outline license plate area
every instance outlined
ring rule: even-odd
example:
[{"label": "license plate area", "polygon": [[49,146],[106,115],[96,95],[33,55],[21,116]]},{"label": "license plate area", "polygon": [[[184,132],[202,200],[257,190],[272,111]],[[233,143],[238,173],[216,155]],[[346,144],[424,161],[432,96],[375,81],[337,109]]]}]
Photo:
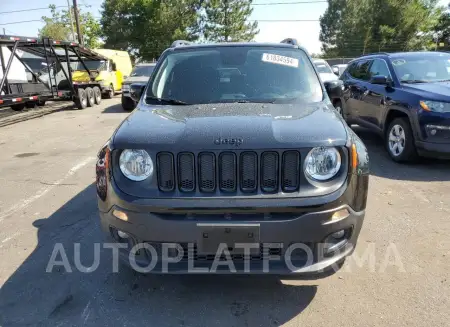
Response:
[{"label": "license plate area", "polygon": [[260,251],[259,247],[260,241],[260,228],[259,224],[247,224],[243,225],[229,224],[198,224],[199,231],[199,235],[197,243],[197,253],[201,255],[215,255],[221,244],[225,244],[231,255],[244,255],[245,251],[244,246],[236,247],[236,244],[243,243],[247,245],[252,244],[250,251],[250,255],[257,255]]}]

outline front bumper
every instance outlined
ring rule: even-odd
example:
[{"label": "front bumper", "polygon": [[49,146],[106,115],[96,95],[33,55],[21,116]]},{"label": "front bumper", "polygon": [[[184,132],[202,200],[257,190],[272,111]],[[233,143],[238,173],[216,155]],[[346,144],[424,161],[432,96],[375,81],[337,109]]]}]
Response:
[{"label": "front bumper", "polygon": [[435,143],[429,142],[417,141],[416,144],[417,150],[418,152],[421,156],[437,158],[442,159],[450,159],[450,142],[448,143]]},{"label": "front bumper", "polygon": [[[253,220],[252,215],[242,217],[239,221],[211,220],[208,215],[184,217],[183,215],[174,215],[148,212],[144,210],[137,212],[114,206],[107,212],[100,212],[102,229],[111,241],[116,241],[117,230],[129,234],[127,248],[120,250],[120,257],[124,263],[131,265],[130,250],[138,244],[146,244],[133,259],[141,267],[148,267],[155,259],[155,266],[145,272],[162,273],[221,273],[225,274],[234,273],[305,274],[315,274],[332,267],[347,256],[351,254],[356,244],[365,214],[365,210],[357,212],[347,205],[343,205],[330,210],[291,214],[289,219],[273,220]],[[248,257],[231,254],[230,258],[234,264],[232,268],[213,255],[200,255],[197,251],[197,247],[203,236],[202,226],[207,225],[220,226],[224,224],[231,228],[245,226],[257,226],[259,233],[259,243],[260,249]],[[333,253],[325,253],[323,247],[324,239],[331,234],[341,230],[349,231],[346,235],[347,241],[339,250]],[[169,244],[178,244],[182,252],[177,262],[164,263],[162,248],[164,243]],[[330,220],[332,214],[343,209],[348,210],[348,216],[336,221]],[[128,221],[119,220],[113,213],[115,209],[127,214]],[[235,246],[234,244],[227,244],[227,248]],[[154,248],[155,252],[149,251],[148,247]],[[300,249],[292,251],[295,247]]]}]

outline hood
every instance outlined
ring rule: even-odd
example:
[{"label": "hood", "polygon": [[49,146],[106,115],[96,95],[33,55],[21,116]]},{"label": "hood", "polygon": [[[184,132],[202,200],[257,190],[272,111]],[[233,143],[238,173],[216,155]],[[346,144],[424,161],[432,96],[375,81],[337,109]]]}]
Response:
[{"label": "hood", "polygon": [[338,80],[338,76],[337,76],[333,73],[319,73],[319,75],[322,81],[325,82],[329,81]]},{"label": "hood", "polygon": [[123,84],[141,83],[145,83],[148,82],[149,78],[149,76],[135,76],[133,77],[129,77],[124,80]]},{"label": "hood", "polygon": [[403,84],[404,89],[408,89],[413,91],[417,94],[422,96],[424,99],[437,100],[446,101],[450,101],[450,82],[437,82],[433,83],[413,84]]},{"label": "hood", "polygon": [[115,133],[112,146],[116,148],[156,148],[174,152],[188,149],[197,150],[248,149],[266,149],[311,147],[326,144],[340,146],[346,144],[347,134],[344,123],[333,107],[322,103],[310,105],[306,104],[272,104],[228,103],[185,106],[148,106],[141,103],[135,111],[123,121]]}]

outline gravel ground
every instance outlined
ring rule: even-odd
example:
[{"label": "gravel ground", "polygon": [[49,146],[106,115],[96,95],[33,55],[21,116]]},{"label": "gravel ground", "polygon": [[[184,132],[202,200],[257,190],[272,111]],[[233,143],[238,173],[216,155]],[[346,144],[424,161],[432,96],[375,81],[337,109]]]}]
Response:
[{"label": "gravel ground", "polygon": [[[0,128],[0,263],[0,326],[9,326],[196,326],[448,326],[450,301],[449,271],[450,265],[450,166],[448,161],[423,160],[415,165],[398,165],[389,160],[378,137],[364,130],[355,128],[370,150],[371,176],[367,213],[356,252],[338,272],[326,278],[314,280],[282,279],[273,277],[223,276],[171,276],[139,275],[125,269],[111,273],[111,251],[101,250],[100,267],[91,273],[67,272],[62,269],[45,272],[55,244],[62,243],[71,262],[73,258],[73,243],[81,243],[81,262],[87,266],[92,264],[94,244],[102,241],[96,206],[94,180],[94,165],[96,153],[118,125],[128,114],[123,112],[117,99],[103,101],[102,105],[80,111],[63,110],[43,117]],[[361,262],[365,254],[367,261]]]}]

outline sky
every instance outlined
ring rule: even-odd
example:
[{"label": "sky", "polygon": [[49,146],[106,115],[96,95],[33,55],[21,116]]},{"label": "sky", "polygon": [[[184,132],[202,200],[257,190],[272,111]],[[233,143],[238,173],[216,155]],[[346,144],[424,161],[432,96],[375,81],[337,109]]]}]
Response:
[{"label": "sky", "polygon": [[[259,42],[279,42],[283,39],[290,37],[295,38],[311,53],[319,53],[321,46],[319,39],[320,27],[318,20],[325,11],[328,5],[326,1],[322,0],[254,0],[253,12],[249,20],[258,20],[260,33],[254,39]],[[50,10],[29,10],[24,12],[3,14],[2,12],[31,9],[36,8],[47,8],[51,4],[58,6],[67,6],[68,0],[32,0],[12,1],[0,0],[0,33],[3,32],[2,28],[6,28],[6,34],[12,35],[31,36],[37,36],[39,28],[43,26],[43,22],[32,22],[2,25],[11,22],[16,22],[28,20],[38,20],[44,15],[50,16]],[[100,6],[103,0],[78,0],[78,4],[82,11],[90,11],[95,17],[100,18]],[[255,5],[257,4],[299,2],[306,2],[301,4],[267,5]],[[280,22],[268,22],[263,20],[308,20],[310,21]],[[447,5],[450,0],[440,0],[440,5]]]}]

